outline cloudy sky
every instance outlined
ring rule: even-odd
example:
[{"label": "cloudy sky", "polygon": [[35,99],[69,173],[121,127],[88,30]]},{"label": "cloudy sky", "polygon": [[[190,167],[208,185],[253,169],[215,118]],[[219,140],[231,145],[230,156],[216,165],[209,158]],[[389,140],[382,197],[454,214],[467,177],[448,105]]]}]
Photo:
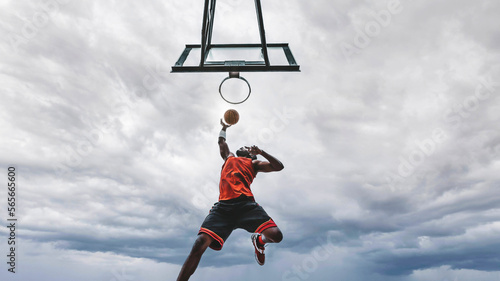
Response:
[{"label": "cloudy sky", "polygon": [[[281,160],[286,167],[281,173],[259,174],[252,187],[257,200],[275,220],[285,234],[282,244],[268,246],[266,266],[260,267],[255,263],[249,233],[237,229],[220,252],[207,250],[192,280],[362,280],[434,281],[499,280],[500,242],[500,131],[500,61],[499,2],[491,0],[396,1],[300,0],[262,1],[268,42],[288,42],[302,71],[298,73],[242,73],[253,88],[248,102],[235,106],[221,100],[217,86],[228,73],[173,74],[169,71],[187,43],[200,43],[203,0],[94,1],[58,0],[32,1],[0,1],[0,81],[1,89],[0,118],[0,166],[6,183],[8,166],[16,167],[17,225],[16,274],[9,273],[6,262],[8,228],[1,227],[0,251],[4,261],[0,272],[1,280],[106,281],[175,280],[209,208],[218,199],[218,180],[221,164],[217,143],[220,118],[228,107],[240,111],[240,122],[228,130],[228,143],[233,152],[238,146],[256,144]],[[253,1],[218,1],[213,43],[251,43],[259,41]],[[2,224],[7,225],[7,191],[5,185],[0,197]]]}]

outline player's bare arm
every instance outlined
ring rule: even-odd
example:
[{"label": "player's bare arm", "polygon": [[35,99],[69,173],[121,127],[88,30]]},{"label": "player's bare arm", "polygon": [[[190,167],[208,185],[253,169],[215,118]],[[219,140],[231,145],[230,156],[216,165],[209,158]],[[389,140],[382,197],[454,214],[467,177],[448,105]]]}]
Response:
[{"label": "player's bare arm", "polygon": [[266,172],[281,171],[284,167],[284,166],[278,159],[264,151],[254,145],[250,147],[246,147],[251,154],[254,155],[262,155],[267,161],[254,160],[253,162],[256,172]]},{"label": "player's bare arm", "polygon": [[221,131],[219,135],[218,142],[220,150],[220,154],[223,159],[226,160],[229,156],[233,155],[230,151],[228,146],[226,142],[226,129],[231,126],[224,123],[221,118],[220,124],[221,122],[222,127]]}]

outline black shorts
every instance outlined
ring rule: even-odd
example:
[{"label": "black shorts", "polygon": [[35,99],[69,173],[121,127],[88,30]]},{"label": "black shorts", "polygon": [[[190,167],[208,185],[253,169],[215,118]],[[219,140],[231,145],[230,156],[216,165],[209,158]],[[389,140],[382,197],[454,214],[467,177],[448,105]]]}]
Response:
[{"label": "black shorts", "polygon": [[241,228],[253,233],[260,233],[269,228],[277,226],[260,205],[255,202],[252,198],[244,197],[225,201],[220,201],[214,204],[209,213],[202,224],[198,234],[204,233],[210,235],[214,240],[209,247],[215,250],[221,250],[226,239],[227,239],[234,229]]}]

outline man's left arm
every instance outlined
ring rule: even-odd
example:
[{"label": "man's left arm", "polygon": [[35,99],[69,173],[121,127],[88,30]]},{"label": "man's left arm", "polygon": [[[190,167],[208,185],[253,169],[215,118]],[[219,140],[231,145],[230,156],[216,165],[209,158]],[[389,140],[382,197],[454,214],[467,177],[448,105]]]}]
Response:
[{"label": "man's left arm", "polygon": [[264,151],[260,149],[256,146],[252,146],[251,148],[250,146],[250,151],[253,155],[257,155],[259,154],[263,156],[267,161],[254,160],[254,167],[256,168],[256,172],[266,172],[281,171],[284,167],[284,166],[278,159]]}]

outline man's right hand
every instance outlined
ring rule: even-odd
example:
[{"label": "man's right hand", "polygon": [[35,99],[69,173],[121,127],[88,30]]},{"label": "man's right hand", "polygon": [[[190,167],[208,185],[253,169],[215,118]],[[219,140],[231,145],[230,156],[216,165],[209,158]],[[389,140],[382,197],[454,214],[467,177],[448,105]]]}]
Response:
[{"label": "man's right hand", "polygon": [[222,126],[222,130],[224,130],[224,131],[229,127],[232,125],[228,125],[224,123],[222,118],[221,117],[220,122]]}]

